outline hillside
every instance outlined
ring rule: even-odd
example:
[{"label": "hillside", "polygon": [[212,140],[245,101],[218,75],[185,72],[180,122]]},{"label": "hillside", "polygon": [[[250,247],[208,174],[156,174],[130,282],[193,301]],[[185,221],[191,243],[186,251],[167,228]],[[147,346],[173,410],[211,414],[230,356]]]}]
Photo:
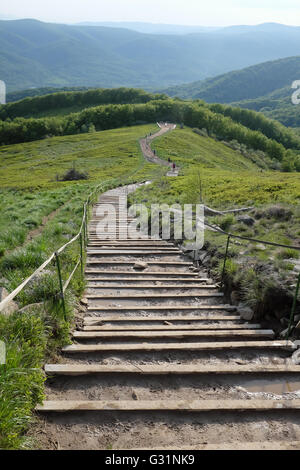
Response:
[{"label": "hillside", "polygon": [[291,99],[293,91],[291,88],[292,83],[300,77],[300,57],[291,57],[289,58],[264,63],[218,76],[213,78],[184,85],[169,88],[161,91],[171,96],[177,96],[184,99],[202,99],[209,103],[229,103],[235,106],[245,108],[264,113],[268,117],[275,119],[288,126],[295,127],[300,127],[300,108],[292,104]]},{"label": "hillside", "polygon": [[254,110],[262,113],[269,118],[277,120],[286,126],[296,128],[300,127],[300,107],[292,103],[291,98],[293,91],[290,86],[286,86],[262,97],[231,103],[234,106]]},{"label": "hillside", "polygon": [[169,98],[164,95],[155,95],[139,90],[123,88],[119,89],[97,89],[80,92],[64,92],[29,98],[0,107],[0,144],[5,145],[29,142],[53,136],[57,136],[81,134],[161,121],[177,122],[196,129],[200,134],[212,137],[216,140],[224,142],[233,148],[241,148],[244,153],[264,162],[262,166],[288,171],[299,170],[300,166],[299,158],[300,140],[297,134],[275,121],[269,119],[254,111],[217,104],[206,104],[202,101],[184,102]]},{"label": "hillside", "polygon": [[121,88],[117,89],[93,89],[81,91],[73,91],[72,89],[64,91],[58,91],[54,89],[48,93],[43,93],[42,88],[39,95],[31,97],[27,97],[19,101],[0,105],[0,119],[4,120],[9,119],[14,119],[18,117],[32,118],[35,117],[58,116],[66,115],[83,110],[90,107],[108,104],[123,104],[146,103],[153,100],[163,99],[167,99],[167,95],[149,93],[138,89]]},{"label": "hillside", "polygon": [[213,78],[184,85],[169,88],[163,91],[170,96],[177,96],[184,99],[202,99],[210,103],[216,102],[221,103],[229,103],[263,97],[285,87],[291,88],[292,83],[300,76],[300,56],[262,63],[240,70],[230,72]]},{"label": "hillside", "polygon": [[76,26],[46,23],[33,20],[19,20],[15,21],[0,21],[0,39],[2,47],[0,54],[0,75],[7,85],[8,92],[35,87],[59,87],[82,86],[93,87],[97,86],[108,87],[128,86],[152,88],[164,87],[201,79],[249,66],[261,62],[298,54],[298,47],[300,36],[300,29],[281,25],[233,28],[227,28],[215,31],[181,35],[146,34],[122,28],[112,28],[97,26]]}]

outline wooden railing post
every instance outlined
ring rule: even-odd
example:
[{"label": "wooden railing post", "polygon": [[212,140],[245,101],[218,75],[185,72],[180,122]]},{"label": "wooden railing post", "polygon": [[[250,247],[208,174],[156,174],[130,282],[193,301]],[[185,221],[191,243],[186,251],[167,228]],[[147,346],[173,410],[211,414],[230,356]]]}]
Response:
[{"label": "wooden railing post", "polygon": [[83,280],[84,273],[83,258],[83,240],[82,231],[80,234],[80,254],[81,270],[81,274]]},{"label": "wooden railing post", "polygon": [[56,263],[57,267],[58,274],[60,287],[60,297],[62,301],[64,316],[65,321],[66,319],[66,311],[65,302],[63,285],[61,273],[60,263],[59,256],[57,252],[55,252]]},{"label": "wooden railing post", "polygon": [[300,272],[299,274],[296,289],[293,301],[293,303],[290,318],[286,340],[288,340],[290,335],[294,318],[297,302],[300,286]]},{"label": "wooden railing post", "polygon": [[228,236],[226,248],[225,254],[223,267],[221,280],[222,284],[224,284],[224,280],[226,268],[226,264],[228,256],[229,247],[231,235],[230,233]]}]

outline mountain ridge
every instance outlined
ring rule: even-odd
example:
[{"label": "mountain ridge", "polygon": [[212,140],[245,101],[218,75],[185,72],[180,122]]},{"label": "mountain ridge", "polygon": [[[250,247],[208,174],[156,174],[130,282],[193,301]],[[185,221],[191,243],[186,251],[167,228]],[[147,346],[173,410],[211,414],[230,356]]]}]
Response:
[{"label": "mountain ridge", "polygon": [[185,35],[145,34],[122,28],[112,28],[96,26],[77,26],[29,20],[0,21],[0,40],[3,47],[0,52],[0,78],[6,82],[8,92],[32,88],[49,87],[136,87],[151,90],[172,85],[191,82],[228,72],[234,69],[241,69],[262,62],[299,54],[297,44],[300,40],[300,27],[283,27],[283,32],[278,33],[279,25],[271,26],[271,32],[266,32],[263,27],[247,27],[245,32],[217,31],[203,32]]}]

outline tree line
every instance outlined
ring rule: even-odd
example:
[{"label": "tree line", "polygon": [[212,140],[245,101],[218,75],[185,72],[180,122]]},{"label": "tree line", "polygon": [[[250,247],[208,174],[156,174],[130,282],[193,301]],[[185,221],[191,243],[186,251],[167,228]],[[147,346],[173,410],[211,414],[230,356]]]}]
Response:
[{"label": "tree line", "polygon": [[[43,139],[47,137],[67,135],[106,130],[116,128],[156,122],[161,120],[182,123],[192,128],[206,129],[209,136],[218,140],[229,141],[235,140],[251,149],[264,151],[271,159],[281,162],[289,161],[297,157],[297,152],[292,146],[300,144],[300,139],[295,135],[295,141],[288,139],[286,134],[277,134],[276,128],[271,134],[272,123],[276,127],[276,122],[269,120],[268,129],[254,130],[224,114],[216,112],[218,108],[211,108],[200,102],[186,102],[164,99],[151,101],[147,103],[131,104],[112,104],[88,108],[78,113],[70,114],[66,116],[35,119],[17,118],[11,122],[5,121],[0,121],[0,145],[6,145]],[[269,135],[276,137],[272,139]]]},{"label": "tree line", "polygon": [[28,97],[19,101],[0,106],[0,119],[5,120],[9,119],[12,120],[18,117],[29,117],[50,110],[59,110],[62,108],[93,106],[108,104],[146,103],[155,99],[167,99],[166,95],[148,93],[143,90],[123,87],[115,89],[93,89],[85,91],[65,92],[61,92],[53,93],[41,96]]}]

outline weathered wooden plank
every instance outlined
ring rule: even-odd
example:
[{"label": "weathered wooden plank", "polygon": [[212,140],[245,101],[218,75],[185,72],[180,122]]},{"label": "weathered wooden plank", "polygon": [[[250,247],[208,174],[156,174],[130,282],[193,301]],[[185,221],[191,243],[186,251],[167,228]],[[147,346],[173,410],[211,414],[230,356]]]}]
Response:
[{"label": "weathered wooden plank", "polygon": [[86,299],[92,299],[96,300],[105,299],[126,299],[130,298],[139,299],[155,299],[178,298],[204,298],[217,297],[219,298],[225,295],[222,293],[217,292],[215,293],[210,293],[188,294],[173,294],[169,293],[161,294],[150,294],[144,293],[143,295],[135,294],[125,294],[127,295],[121,294],[110,295],[92,294],[86,295]]},{"label": "weathered wooden plank", "polygon": [[103,256],[112,255],[132,255],[136,256],[139,255],[143,256],[147,255],[154,256],[152,255],[168,256],[176,254],[177,256],[178,252],[174,250],[170,250],[166,251],[160,250],[154,251],[156,250],[139,250],[139,251],[130,249],[132,250],[88,250],[87,253],[90,256],[94,256],[99,255]]},{"label": "weathered wooden plank", "polygon": [[120,352],[141,351],[186,350],[187,351],[216,351],[225,350],[256,349],[284,350],[289,351],[293,351],[298,348],[291,341],[244,341],[242,342],[226,342],[194,343],[160,343],[122,344],[96,344],[92,345],[76,344],[64,347],[62,352],[73,353],[88,353],[114,351]]},{"label": "weathered wooden plank", "polygon": [[254,374],[289,374],[300,373],[300,365],[281,364],[277,365],[254,365],[252,364],[240,365],[219,363],[219,365],[146,365],[142,364],[137,366],[129,364],[119,365],[78,364],[46,364],[44,369],[47,375],[69,375],[71,376],[97,374],[126,374],[149,375],[204,375],[208,374],[219,375]]},{"label": "weathered wooden plank", "polygon": [[211,306],[213,305],[184,306],[134,306],[128,307],[124,306],[118,307],[108,307],[102,306],[88,307],[87,310],[90,311],[156,311],[160,310],[164,311],[165,310],[169,311],[176,310],[187,310],[191,311],[195,310],[208,311],[213,310],[232,311],[236,311],[236,307],[231,306],[219,305]]},{"label": "weathered wooden plank", "polygon": [[[97,274],[101,275],[104,274],[119,275],[123,274],[133,276],[142,276],[140,275],[147,276],[149,275],[154,276],[180,276],[180,278],[185,277],[196,278],[198,281],[198,273],[194,272],[195,273],[189,272],[167,271],[140,271],[142,272],[135,271],[131,271],[125,270],[127,271],[105,270],[100,270],[90,269],[85,271],[86,274]],[[206,280],[206,277],[201,279]]]},{"label": "weathered wooden plank", "polygon": [[256,399],[240,400],[161,400],[143,401],[137,400],[97,401],[83,401],[68,400],[54,401],[45,401],[43,404],[36,407],[36,411],[44,412],[91,411],[164,411],[195,411],[199,412],[216,411],[268,411],[300,410],[300,399],[286,400],[263,399],[261,400]]},{"label": "weathered wooden plank", "polygon": [[87,284],[89,288],[94,289],[109,289],[114,288],[119,290],[120,289],[174,289],[203,289],[218,289],[218,286],[214,285],[202,285],[204,284],[198,285],[180,285],[182,284],[176,285],[168,285],[164,284],[158,285],[145,284],[137,285],[127,285],[113,284],[106,286],[100,286],[94,283],[90,283],[88,282]]},{"label": "weathered wooden plank", "polygon": [[215,316],[211,315],[211,316],[155,316],[148,317],[138,316],[119,316],[85,317],[83,322],[87,325],[105,322],[149,322],[166,321],[170,322],[174,321],[178,321],[189,322],[187,321],[200,322],[233,321],[240,321],[240,316],[222,315],[224,316]]},{"label": "weathered wooden plank", "polygon": [[[196,287],[210,285],[212,284],[203,284],[203,282],[211,282],[211,280],[204,278],[163,278],[137,278],[133,275],[131,278],[125,277],[101,277],[87,278],[87,281],[91,283],[94,282],[99,282],[103,281],[108,282],[132,282],[130,283],[136,282],[140,282],[138,283],[145,282],[180,282],[185,283],[185,287]],[[184,284],[174,284],[169,287],[179,287]],[[151,285],[155,286],[156,284]],[[192,285],[189,283],[193,283]],[[198,283],[200,284],[193,284]],[[141,284],[138,285],[141,286]]]},{"label": "weathered wooden plank", "polygon": [[[134,260],[123,261],[113,260],[98,260],[100,261],[87,260],[87,264],[99,264],[120,265],[129,265],[136,264]],[[193,264],[192,262],[174,261],[147,261],[148,266],[149,265],[158,265],[167,266],[165,265],[172,266],[192,266]],[[182,273],[177,273],[177,275]]]},{"label": "weathered wooden plank", "polygon": [[[130,451],[139,451],[143,450],[147,451],[151,451],[154,453],[158,451],[181,451],[183,452],[195,450],[219,451],[226,450],[284,450],[300,450],[300,441],[277,441],[269,442],[271,441],[263,442],[245,442],[235,441],[234,443],[230,442],[214,443],[200,443],[194,446],[175,447],[177,446],[169,447],[158,446],[154,448],[156,449],[143,447],[144,448],[131,448]],[[123,450],[120,446],[118,450]]]},{"label": "weathered wooden plank", "polygon": [[143,331],[147,330],[152,331],[174,331],[178,330],[183,331],[187,330],[187,331],[226,330],[257,330],[261,329],[261,325],[257,324],[230,324],[232,325],[224,324],[215,324],[213,325],[168,325],[135,325],[127,326],[129,325],[113,326],[105,326],[87,325],[83,327],[83,331],[113,331]]},{"label": "weathered wooden plank", "polygon": [[103,332],[97,331],[89,332],[91,331],[75,331],[72,336],[77,339],[83,339],[128,338],[176,338],[176,339],[192,337],[207,338],[215,339],[215,338],[238,337],[246,337],[257,338],[261,337],[273,339],[275,335],[273,330],[234,330],[202,331],[196,330],[192,331],[179,330],[175,331],[107,331]]}]

